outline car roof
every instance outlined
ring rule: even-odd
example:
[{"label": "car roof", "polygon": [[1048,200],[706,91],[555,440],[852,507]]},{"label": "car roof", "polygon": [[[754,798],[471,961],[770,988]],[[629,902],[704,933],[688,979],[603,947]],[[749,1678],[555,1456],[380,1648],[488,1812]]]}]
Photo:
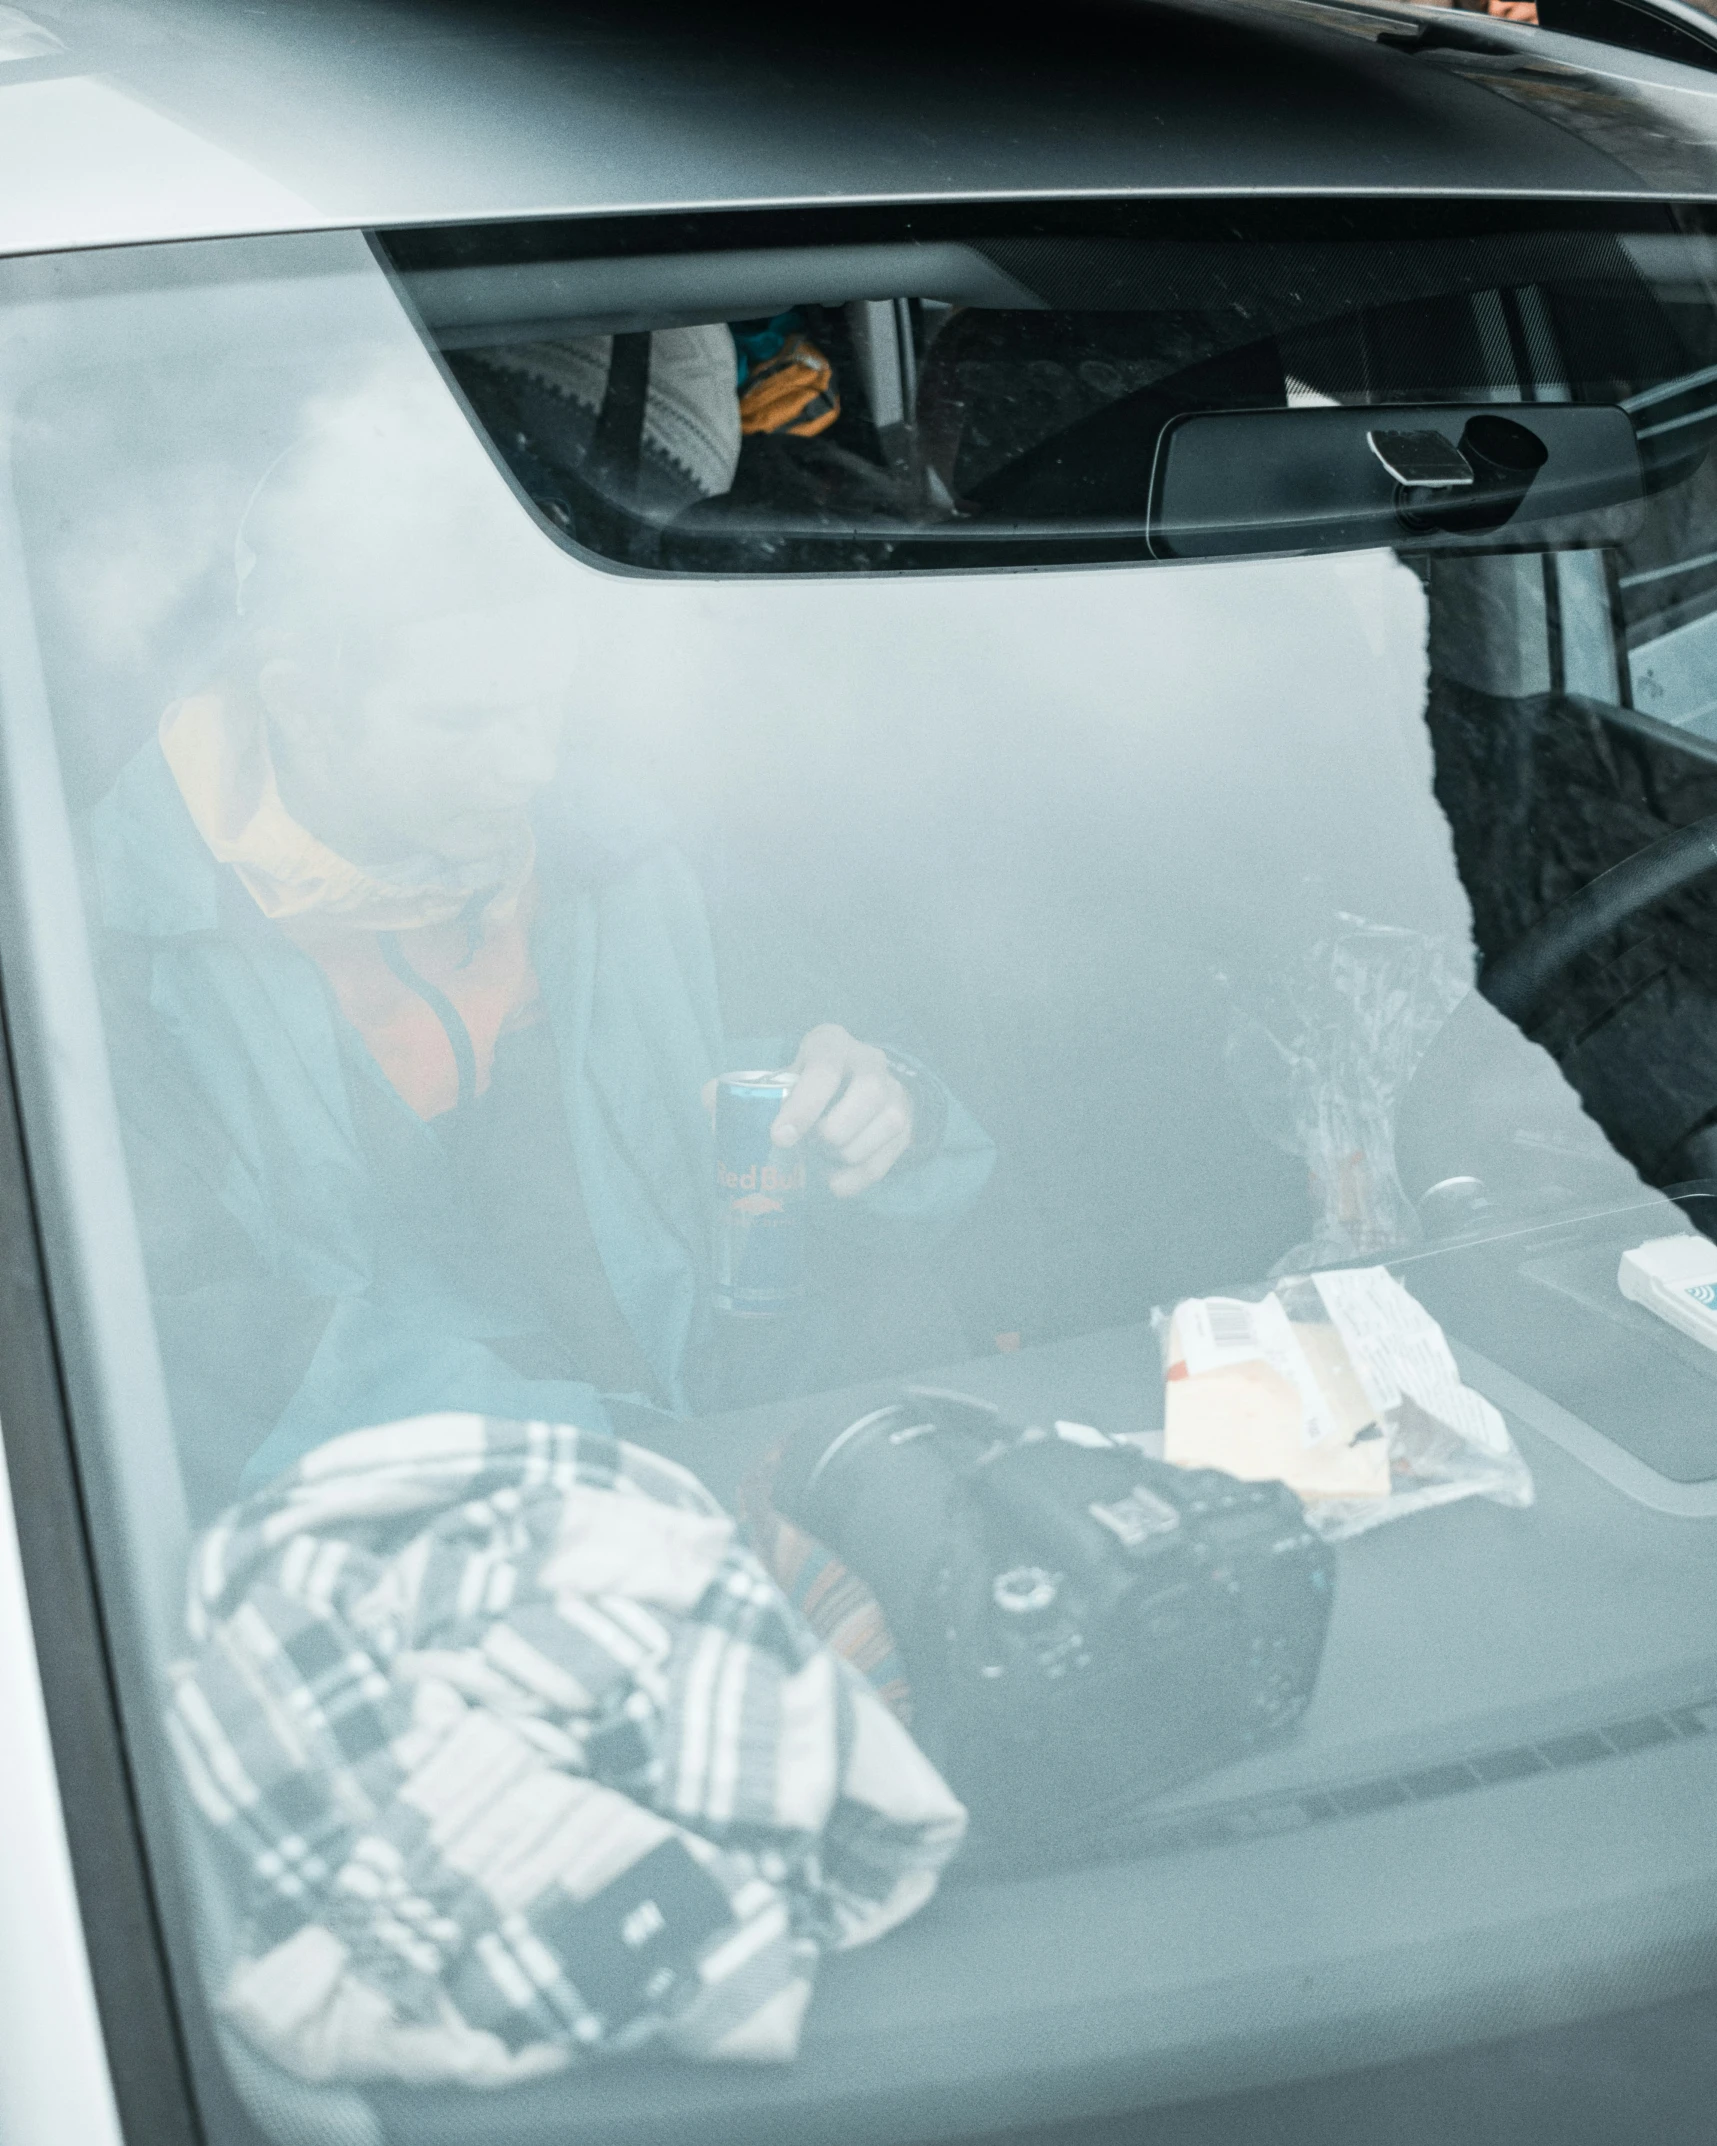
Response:
[{"label": "car roof", "polygon": [[1025,34],[960,10],[908,12],[899,0],[804,16],[607,0],[499,7],[434,0],[33,0],[0,8],[0,253],[279,230],[421,224],[703,207],[1101,194],[1717,195],[1717,74],[1486,18],[1361,0],[1071,0]]}]

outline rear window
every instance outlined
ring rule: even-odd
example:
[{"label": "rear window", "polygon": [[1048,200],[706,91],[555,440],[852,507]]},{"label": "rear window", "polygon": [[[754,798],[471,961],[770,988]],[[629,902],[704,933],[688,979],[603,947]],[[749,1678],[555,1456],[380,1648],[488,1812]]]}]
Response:
[{"label": "rear window", "polygon": [[319,236],[4,265],[10,764],[31,824],[16,870],[33,991],[71,1042],[21,1063],[31,1137],[74,1158],[55,1220],[93,1337],[72,1370],[79,1442],[124,1674],[184,2001],[262,2135],[378,2141],[958,2136],[1327,2071],[1686,1988],[1708,1958],[1717,1585],[1716,667],[1717,248],[1696,212],[1100,205]]}]

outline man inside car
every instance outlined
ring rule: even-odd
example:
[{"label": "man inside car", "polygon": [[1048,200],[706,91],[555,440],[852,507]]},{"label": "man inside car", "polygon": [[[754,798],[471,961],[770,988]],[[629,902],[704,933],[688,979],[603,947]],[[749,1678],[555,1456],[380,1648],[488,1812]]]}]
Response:
[{"label": "man inside car", "polygon": [[[119,1087],[168,1376],[194,1503],[210,1510],[343,1429],[445,1408],[620,1427],[757,1397],[759,1373],[710,1307],[711,1080],[736,1064],[789,1064],[797,1078],[771,1137],[825,1162],[821,1228],[863,1278],[962,1213],[985,1183],[993,1153],[982,1132],[933,1074],[832,1021],[742,1044],[724,1035],[704,898],[658,801],[565,743],[580,667],[568,572],[433,391],[371,389],[322,419],[258,486],[238,538],[242,630],[212,682],[173,705],[88,821]],[[899,1367],[926,1347],[886,1311],[858,1321],[860,1357],[828,1353],[845,1315],[772,1334],[762,1378],[819,1384]]]}]

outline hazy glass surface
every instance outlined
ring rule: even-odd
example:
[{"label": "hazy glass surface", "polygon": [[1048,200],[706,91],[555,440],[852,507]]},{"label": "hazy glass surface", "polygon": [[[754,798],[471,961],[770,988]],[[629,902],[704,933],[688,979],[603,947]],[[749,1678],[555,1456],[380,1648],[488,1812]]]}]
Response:
[{"label": "hazy glass surface", "polygon": [[[359,240],[340,238],[6,270],[11,482],[65,797],[78,836],[111,1074],[186,1494],[196,1527],[340,1432],[444,1407],[611,1427],[694,1468],[722,1501],[785,1430],[846,1419],[923,1375],[986,1395],[1022,1423],[1067,1418],[1157,1441],[1164,1421],[1156,1309],[1318,1268],[1386,1264],[1448,1332],[1469,1383],[1502,1409],[1537,1490],[1530,1508],[1470,1500],[1339,1546],[1334,1615],[1316,1695],[1293,1738],[1175,1790],[1106,1868],[962,1888],[830,1978],[796,2064],[703,2104],[702,2072],[613,2068],[503,2095],[507,2138],[646,2113],[737,2127],[775,2101],[820,2137],[819,2094],[870,2096],[872,2129],[907,2123],[891,2094],[923,2093],[933,2129],[1053,2110],[1078,2065],[1114,2067],[1116,2100],[1234,2083],[1189,2014],[1226,1986],[1236,2035],[1323,2035],[1354,1993],[1335,1984],[1321,2025],[1284,1995],[1305,1960],[1427,1943],[1435,1886],[1449,1922],[1424,2002],[1454,2039],[1481,1932],[1423,1821],[1522,1872],[1544,1788],[1494,1787],[1456,1806],[1404,1789],[1392,1817],[1313,1827],[1294,1797],[1540,1746],[1717,1694],[1714,1355],[1619,1295],[1621,1252],[1700,1223],[1717,1171],[1717,977],[1702,883],[1581,949],[1524,1035],[1473,992],[1481,970],[1596,875],[1715,809],[1710,650],[1717,552],[1696,387],[1658,399],[1695,441],[1608,549],[1414,558],[1383,550],[1224,564],[739,578],[617,572],[578,552],[496,452]],[[839,1119],[806,1123],[811,1285],[802,1312],[740,1328],[714,1310],[708,1078],[792,1061]],[[1602,320],[1614,283],[1506,292],[1517,376],[1463,383],[1469,398],[1620,400],[1703,374],[1717,345],[1701,254],[1656,237],[1640,259],[1663,326],[1646,372],[1555,378],[1556,305]],[[1616,1748],[1606,1791],[1675,1866],[1684,1780]],[[1297,1808],[1269,1850],[1220,1833],[1170,1855],[1165,1812]],[[390,2137],[454,2137],[470,2090],[379,2088]],[[1060,2051],[1046,1958],[1078,1950],[1091,2044]],[[233,1902],[204,1908],[203,1970],[222,1988]],[[1423,393],[1402,374],[1357,390],[1331,372],[1326,401]],[[1577,1910],[1548,1866],[1519,1918]],[[255,2057],[242,2090],[266,2111],[291,2092]],[[1469,292],[1475,348],[1502,298]],[[1397,304],[1372,353],[1411,347]],[[183,1559],[167,1528],[144,1560]]]}]

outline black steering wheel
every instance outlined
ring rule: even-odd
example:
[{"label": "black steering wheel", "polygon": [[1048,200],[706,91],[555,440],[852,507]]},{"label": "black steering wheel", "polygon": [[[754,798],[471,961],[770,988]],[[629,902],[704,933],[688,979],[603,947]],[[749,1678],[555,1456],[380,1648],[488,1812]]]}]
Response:
[{"label": "black steering wheel", "polygon": [[1663,836],[1574,892],[1483,970],[1476,991],[1457,1008],[1427,1049],[1398,1104],[1396,1158],[1404,1189],[1418,1203],[1435,1193],[1453,1216],[1481,1195],[1508,1203],[1518,1194],[1530,1197],[1533,1179],[1549,1159],[1597,1198],[1638,1192],[1634,1172],[1578,1103],[1550,1056],[1530,1043],[1531,1030],[1548,1012],[1568,968],[1626,921],[1717,873],[1717,814]]},{"label": "black steering wheel", "polygon": [[1546,1009],[1556,985],[1569,966],[1632,916],[1717,872],[1717,814],[1667,834],[1598,876],[1538,921],[1511,948],[1484,967],[1479,986],[1487,1000],[1523,1030],[1529,1030]]}]

